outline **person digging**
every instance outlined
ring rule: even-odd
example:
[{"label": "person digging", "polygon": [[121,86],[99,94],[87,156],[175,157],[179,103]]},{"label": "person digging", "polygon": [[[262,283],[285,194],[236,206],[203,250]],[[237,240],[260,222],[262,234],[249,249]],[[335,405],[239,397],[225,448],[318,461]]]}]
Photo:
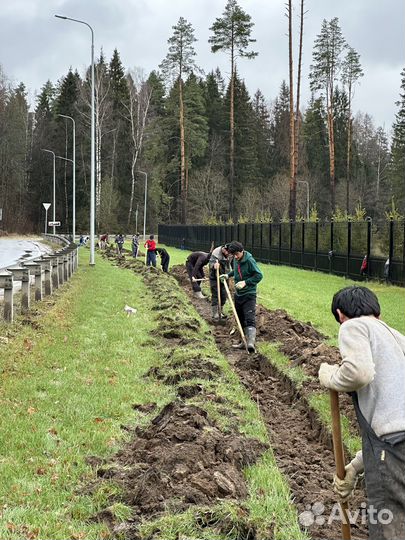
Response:
[{"label": "person digging", "polygon": [[358,476],[364,470],[368,504],[368,527],[370,540],[405,540],[405,337],[380,320],[380,306],[376,295],[366,287],[350,286],[339,291],[333,296],[332,313],[340,325],[339,334],[339,347],[342,358],[341,365],[320,364],[319,379],[321,385],[334,391],[351,393],[362,436],[362,449],[346,467],[345,478],[334,477],[334,487],[342,502],[348,500],[354,490]]},{"label": "person digging", "polygon": [[[211,294],[212,320],[217,323],[221,319],[226,319],[227,317],[222,311],[226,301],[226,291],[222,281],[217,279],[217,272],[222,275],[231,271],[230,260],[230,254],[228,250],[229,245],[225,244],[216,248],[212,251],[209,266],[210,271],[209,275]],[[218,280],[220,285],[218,290]],[[219,307],[219,300],[221,305]]]},{"label": "person digging", "polygon": [[208,264],[210,259],[210,253],[198,251],[196,252],[192,252],[188,257],[186,261],[186,266],[187,272],[191,282],[194,297],[201,299],[205,298],[201,290],[201,282],[204,278],[204,266]]},{"label": "person digging", "polygon": [[[220,279],[227,280],[233,276],[235,283],[235,292],[234,301],[237,314],[246,337],[248,352],[255,353],[256,325],[256,292],[258,283],[262,280],[263,276],[254,258],[249,252],[245,251],[243,245],[237,241],[232,241],[228,246],[228,251],[233,257],[233,268],[229,273],[221,274]],[[237,349],[245,349],[245,344],[241,341],[232,347]]]}]

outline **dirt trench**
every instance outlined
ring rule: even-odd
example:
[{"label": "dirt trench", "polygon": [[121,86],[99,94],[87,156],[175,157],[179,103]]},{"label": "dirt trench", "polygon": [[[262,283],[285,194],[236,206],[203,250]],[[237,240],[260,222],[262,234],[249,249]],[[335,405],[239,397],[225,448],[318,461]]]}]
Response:
[{"label": "dirt trench", "polygon": [[[336,539],[341,537],[340,523],[336,520],[328,524],[328,518],[334,509],[335,501],[331,483],[335,467],[330,435],[309,406],[305,398],[312,392],[321,390],[315,380],[305,384],[303,390],[299,391],[264,357],[258,353],[248,356],[245,352],[232,349],[230,333],[233,324],[230,319],[223,325],[212,325],[212,331],[218,347],[233,367],[257,404],[267,425],[271,444],[275,454],[277,464],[289,483],[294,501],[300,515],[300,522],[303,527],[307,523],[310,536],[315,539]],[[258,339],[280,342],[282,351],[296,364],[301,364],[308,375],[316,375],[321,362],[339,358],[337,349],[328,346],[322,341],[324,337],[309,324],[293,320],[286,312],[279,310],[271,312],[258,305],[257,315]],[[196,309],[202,317],[211,323],[211,306],[208,300],[199,300],[192,297],[190,284],[184,267],[178,266],[172,269],[173,274],[187,293]],[[357,488],[356,495],[350,504],[351,510],[363,511],[365,495],[363,490]],[[352,537],[358,539],[367,538],[367,529],[360,518],[352,528]],[[349,401],[345,400],[343,407],[355,427],[355,422]]]},{"label": "dirt trench", "polygon": [[[241,434],[238,429],[238,415],[229,409],[223,410],[230,418],[226,431],[220,427],[203,408],[183,401],[198,395],[202,403],[210,402],[221,409],[225,399],[215,393],[215,380],[221,377],[221,368],[203,347],[196,351],[196,347],[204,338],[201,334],[201,323],[185,297],[180,298],[175,279],[152,269],[146,269],[141,261],[117,256],[108,250],[104,255],[118,265],[142,275],[145,283],[150,286],[161,299],[151,306],[158,324],[156,334],[164,341],[162,348],[162,365],[153,367],[145,374],[175,388],[178,398],[168,404],[143,427],[122,426],[130,433],[130,441],[107,463],[91,457],[88,462],[97,467],[98,481],[93,489],[105,480],[110,480],[119,485],[124,495],[117,500],[110,500],[111,507],[103,510],[94,519],[106,521],[115,535],[125,535],[126,540],[146,540],[139,532],[140,523],[160,517],[166,512],[179,513],[191,508],[205,509],[196,513],[196,528],[213,528],[213,535],[235,531],[235,540],[256,540],[256,533],[243,502],[248,493],[243,468],[255,463],[268,448],[266,444]],[[238,505],[240,519],[237,524],[229,516],[224,520],[216,515],[219,501],[229,501]],[[112,510],[115,502],[123,502],[132,509],[131,519],[124,523],[118,523]],[[156,403],[132,405],[138,412],[148,414],[155,412]],[[212,381],[213,387],[209,389],[190,380],[195,378]],[[180,311],[173,317],[173,305]],[[266,538],[271,538],[272,534],[269,528]],[[158,533],[149,538],[161,538]]]}]

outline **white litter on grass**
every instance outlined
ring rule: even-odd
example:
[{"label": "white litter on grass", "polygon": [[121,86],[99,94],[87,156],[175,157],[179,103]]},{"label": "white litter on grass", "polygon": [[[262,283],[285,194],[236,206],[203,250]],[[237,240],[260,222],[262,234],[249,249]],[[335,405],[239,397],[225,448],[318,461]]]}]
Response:
[{"label": "white litter on grass", "polygon": [[137,309],[129,306],[127,305],[124,306],[124,311],[126,312],[128,316],[133,315],[137,313]]}]

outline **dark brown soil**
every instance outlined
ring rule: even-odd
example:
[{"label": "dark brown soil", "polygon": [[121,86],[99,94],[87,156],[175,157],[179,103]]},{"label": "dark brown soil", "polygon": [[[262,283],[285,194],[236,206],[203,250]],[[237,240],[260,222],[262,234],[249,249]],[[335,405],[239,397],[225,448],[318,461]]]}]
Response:
[{"label": "dark brown soil", "polygon": [[207,413],[201,408],[180,402],[171,402],[151,422],[145,429],[137,428],[135,437],[116,458],[117,469],[112,476],[115,480],[119,480],[125,487],[127,501],[134,509],[139,518],[154,516],[165,510],[179,511],[184,510],[191,505],[207,505],[219,499],[238,499],[246,497],[246,488],[242,470],[244,466],[254,463],[265,449],[265,445],[258,441],[235,434],[225,436],[208,417]]},{"label": "dark brown soil", "polygon": [[[201,342],[201,324],[190,309],[187,301],[183,300],[185,306],[179,306],[178,291],[176,297],[173,285],[168,283],[168,276],[150,272],[137,262],[111,256],[119,265],[141,273],[145,279],[164,300],[154,306],[160,329],[166,329],[159,334],[166,338],[162,366],[151,368],[145,376],[155,378],[171,386],[175,386],[179,400],[170,403],[144,427],[130,428],[122,427],[131,434],[131,441],[109,463],[99,463],[98,473],[100,480],[111,479],[123,488],[123,501],[133,509],[132,521],[123,527],[115,523],[114,517],[108,509],[98,514],[98,519],[106,521],[113,531],[125,533],[127,540],[138,539],[137,526],[141,520],[156,518],[165,511],[180,512],[190,507],[211,507],[221,500],[236,501],[240,507],[240,519],[236,525],[230,518],[219,523],[217,518],[207,510],[198,513],[201,528],[212,527],[217,531],[227,532],[235,530],[235,539],[256,540],[256,534],[243,507],[247,492],[243,469],[257,460],[268,447],[260,441],[241,435],[238,430],[238,419],[236,414],[224,407],[225,400],[191,379],[214,380],[221,376],[221,369],[209,354],[177,345]],[[182,401],[198,396],[202,403],[209,401],[216,404],[218,410],[232,417],[225,430],[220,428],[202,407],[186,403]],[[154,411],[155,403],[132,405],[137,411],[146,414]],[[176,304],[179,316],[173,316],[172,304]],[[187,340],[180,335],[187,329]]]},{"label": "dark brown soil", "polygon": [[[300,514],[311,512],[316,504],[322,504],[324,508],[319,520],[310,526],[308,531],[312,538],[332,539],[341,538],[340,526],[336,521],[330,525],[324,523],[321,518],[328,517],[336,500],[332,490],[331,482],[335,468],[330,436],[308,404],[305,398],[311,392],[321,390],[316,380],[306,385],[301,392],[260,354],[246,356],[245,352],[232,349],[229,333],[233,322],[229,320],[225,325],[217,326],[213,325],[212,330],[221,351],[233,365],[241,380],[259,406],[263,417],[268,427],[271,443],[279,467],[284,473],[290,486],[294,500]],[[293,320],[288,314],[281,310],[270,312],[258,305],[258,338],[281,343],[281,350],[294,362],[302,365],[306,373],[312,376],[316,375],[320,362],[338,358],[338,350],[328,346],[322,341],[324,337],[309,324]],[[198,311],[206,320],[210,322],[211,310],[209,302],[205,300],[197,300],[190,294],[190,287],[183,267],[174,267],[172,271],[189,294],[190,299]],[[355,498],[350,505],[353,510],[359,508],[364,499],[364,491],[357,489]],[[353,526],[353,538],[367,538],[367,533],[365,527]]]}]

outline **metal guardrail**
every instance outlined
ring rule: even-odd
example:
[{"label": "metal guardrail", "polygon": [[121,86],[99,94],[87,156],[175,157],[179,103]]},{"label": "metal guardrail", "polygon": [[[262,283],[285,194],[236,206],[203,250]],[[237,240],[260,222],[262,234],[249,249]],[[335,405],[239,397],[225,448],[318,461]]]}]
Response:
[{"label": "metal guardrail", "polygon": [[[160,224],[158,229],[159,241],[170,246],[192,250],[209,250],[212,242],[218,245],[238,239],[254,256],[259,262],[290,266],[335,274],[356,280],[376,279],[405,287],[405,222],[395,220],[376,222],[367,220],[363,222],[309,222],[253,223],[226,225],[172,225]],[[367,266],[362,272],[361,267],[366,256]]]},{"label": "metal guardrail", "polygon": [[[50,295],[72,276],[78,266],[78,246],[61,236],[43,235],[44,238],[62,246],[60,250],[48,255],[45,255],[31,261],[11,266],[0,272],[0,289],[4,289],[4,302],[3,317],[6,322],[13,322],[14,318],[14,295],[16,282],[21,282],[21,313],[25,314],[29,312],[31,303],[31,286],[34,286],[34,295],[35,301],[40,301],[45,296]],[[30,280],[33,275],[35,280]]]}]

